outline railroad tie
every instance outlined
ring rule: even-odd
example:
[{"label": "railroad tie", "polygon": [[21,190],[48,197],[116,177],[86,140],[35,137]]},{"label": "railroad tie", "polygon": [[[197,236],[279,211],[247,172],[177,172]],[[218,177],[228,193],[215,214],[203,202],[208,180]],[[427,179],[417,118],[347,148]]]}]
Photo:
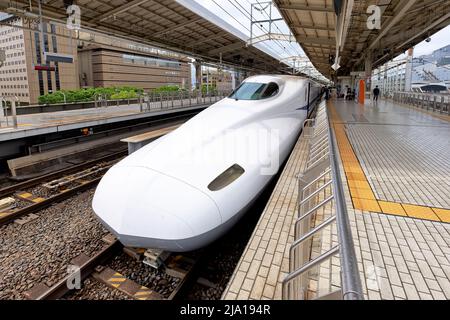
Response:
[{"label": "railroad tie", "polygon": [[28,201],[29,202],[35,203],[39,203],[45,201],[46,199],[42,197],[36,196],[28,192],[20,191],[18,191],[15,195],[17,198]]},{"label": "railroad tie", "polygon": [[106,267],[100,272],[93,273],[93,277],[103,283],[113,288],[118,290],[132,298],[138,300],[163,300],[163,296],[158,293],[127,278],[120,273],[115,271],[108,267]]},{"label": "railroad tie", "polygon": [[110,285],[116,288],[118,288],[121,284],[127,280],[124,276],[119,273],[115,272],[117,273],[114,273],[113,277],[112,277],[107,280]]},{"label": "railroad tie", "polygon": [[139,290],[134,294],[134,298],[138,300],[149,300],[152,296],[155,293],[148,288],[144,286],[141,286]]}]

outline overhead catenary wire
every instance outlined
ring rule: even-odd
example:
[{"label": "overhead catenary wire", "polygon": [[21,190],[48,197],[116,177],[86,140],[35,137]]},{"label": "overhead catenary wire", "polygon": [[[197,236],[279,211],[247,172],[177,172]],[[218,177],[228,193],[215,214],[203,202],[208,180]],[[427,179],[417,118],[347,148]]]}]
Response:
[{"label": "overhead catenary wire", "polygon": [[[225,8],[214,0],[212,0],[214,4],[215,4],[223,11],[240,25],[246,30],[250,33],[250,29],[241,22]],[[248,16],[239,9],[234,3],[229,0],[227,1],[231,4],[245,16],[246,18],[250,18],[250,15],[248,11],[244,9],[248,14]],[[284,47],[278,43],[277,43],[281,48],[282,49],[284,50]],[[279,57],[277,58],[280,58],[280,54]],[[263,29],[262,31],[264,31]]]},{"label": "overhead catenary wire", "polygon": [[[319,72],[317,70],[312,64],[309,60],[309,62],[311,65],[306,68],[312,68],[312,74],[314,74],[314,75],[319,78],[324,76]],[[263,8],[261,2],[260,4],[259,0],[255,0],[257,1],[255,2],[261,6],[261,12],[264,12],[266,16],[270,19],[272,19],[271,18],[267,12],[264,10],[268,8]],[[295,56],[297,55],[300,56],[296,48],[292,46],[292,44],[293,43],[289,42],[290,46],[294,48],[294,51],[297,53],[293,55]],[[275,26],[282,35],[283,33],[277,24],[275,22]],[[248,0],[246,0],[247,2],[251,4],[252,3]]]},{"label": "overhead catenary wire", "polygon": [[[267,6],[266,8],[262,8],[262,4],[257,0],[256,0],[257,4],[261,5],[262,11],[270,20],[271,18],[271,16],[266,12]],[[294,47],[290,41],[289,42],[290,47],[294,49],[294,51],[295,55],[298,55],[298,51],[297,48]],[[275,22],[274,24],[275,26],[280,33],[280,34],[284,34],[283,33],[279,27]],[[249,0],[246,1],[250,3]]]},{"label": "overhead catenary wire", "polygon": [[[235,0],[234,1],[247,13],[244,13],[231,2],[231,0],[227,0],[242,13],[251,20],[251,13],[240,4],[239,1]],[[286,51],[286,47],[281,43],[280,44],[279,40],[271,40],[276,44],[283,50],[281,51]],[[265,29],[264,26],[257,25],[258,28],[262,31],[267,33],[269,31]],[[253,4],[247,0],[247,2],[251,5]],[[295,48],[294,49],[294,55],[296,55]],[[281,54],[279,54],[279,58],[282,58]],[[292,54],[290,53],[289,53],[287,54]]]}]

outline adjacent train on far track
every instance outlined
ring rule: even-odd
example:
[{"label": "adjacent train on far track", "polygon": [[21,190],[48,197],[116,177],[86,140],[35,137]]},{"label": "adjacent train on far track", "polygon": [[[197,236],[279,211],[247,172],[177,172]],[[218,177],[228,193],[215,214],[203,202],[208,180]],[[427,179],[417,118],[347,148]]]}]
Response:
[{"label": "adjacent train on far track", "polygon": [[106,227],[126,246],[144,248],[155,248],[176,252],[186,252],[206,246],[227,232],[239,219],[257,198],[288,156],[297,140],[309,110],[320,98],[321,86],[310,79],[300,77],[279,75],[261,75],[248,78],[229,96],[206,109],[174,131],[142,148],[112,167],[102,179],[96,190],[93,201],[94,212]]}]

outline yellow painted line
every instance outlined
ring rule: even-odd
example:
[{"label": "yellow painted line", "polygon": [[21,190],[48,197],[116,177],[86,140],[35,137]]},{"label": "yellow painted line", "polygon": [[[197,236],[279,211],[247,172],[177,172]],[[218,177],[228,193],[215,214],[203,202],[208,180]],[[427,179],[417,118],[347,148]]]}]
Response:
[{"label": "yellow painted line", "polygon": [[354,208],[359,210],[380,213],[389,214],[435,221],[440,221],[450,223],[450,210],[410,204],[405,204],[388,201],[377,200],[368,180],[353,149],[345,131],[345,126],[342,121],[333,104],[329,101],[328,106],[331,116],[331,120],[337,141],[339,151],[346,176]]},{"label": "yellow painted line", "polygon": [[32,201],[36,203],[39,203],[45,201],[46,199],[39,197],[32,200]]},{"label": "yellow painted line", "polygon": [[117,272],[112,276],[112,277],[108,279],[108,283],[115,288],[118,288],[122,283],[126,281],[126,278],[121,274]]},{"label": "yellow painted line", "polygon": [[150,289],[144,286],[141,286],[139,290],[139,291],[134,294],[134,297],[139,300],[147,300],[153,293]]},{"label": "yellow painted line", "polygon": [[32,195],[32,194],[25,192],[26,193],[19,194],[19,197],[27,199],[31,197]]},{"label": "yellow painted line", "polygon": [[444,222],[450,223],[450,210],[446,209],[436,208],[432,208],[432,209],[437,216]]}]

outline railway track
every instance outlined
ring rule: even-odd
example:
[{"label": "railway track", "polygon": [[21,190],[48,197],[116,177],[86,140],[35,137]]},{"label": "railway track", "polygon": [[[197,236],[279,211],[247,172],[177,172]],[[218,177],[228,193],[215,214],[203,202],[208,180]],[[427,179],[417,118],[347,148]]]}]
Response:
[{"label": "railway track", "polygon": [[[53,204],[67,199],[96,185],[100,180],[104,173],[119,159],[127,155],[127,150],[125,149],[97,159],[92,160],[31,179],[0,189],[0,201],[4,199],[11,201],[11,205],[0,206],[0,226],[11,222],[28,215],[32,219],[37,217],[31,215]],[[43,196],[32,191],[32,190],[39,186],[47,187],[49,194],[48,196]],[[54,188],[49,187],[49,183],[61,180],[63,181],[56,184]],[[176,123],[180,120],[167,123],[167,128]],[[166,128],[166,127],[154,129],[156,131]],[[5,198],[10,196],[10,200]],[[164,132],[161,136],[168,132]],[[95,168],[94,172],[91,168]],[[63,180],[66,179],[66,184]],[[27,222],[27,219],[22,222]]]},{"label": "railway track", "polygon": [[106,266],[107,262],[122,252],[123,248],[119,241],[110,237],[105,237],[109,239],[103,248],[91,257],[81,255],[74,259],[74,266],[73,273],[69,274],[54,285],[49,287],[44,283],[37,284],[32,289],[25,293],[26,297],[31,300],[55,300],[63,298],[78,289],[74,285],[74,279],[82,282],[90,277],[114,290],[118,290],[130,299],[137,300],[177,300],[184,296],[192,284],[196,274],[198,265],[200,264],[204,255],[200,255],[195,258],[188,256],[176,254],[171,254],[162,268],[164,272],[173,277],[179,279],[177,285],[171,293],[166,297],[149,287],[144,286],[136,282],[129,279],[125,276]]},{"label": "railway track", "polygon": [[[14,206],[0,210],[0,226],[20,218],[37,212],[55,203],[69,198],[78,193],[86,190],[94,186],[98,183],[105,172],[112,166],[116,159],[125,156],[128,152],[126,150],[92,161],[87,162],[82,165],[73,166],[67,169],[54,172],[44,176],[26,181],[0,190],[0,199],[7,197],[14,199]],[[67,177],[68,181],[67,185],[49,191],[49,196],[45,197],[34,193],[29,188],[34,188],[61,176]],[[98,170],[93,173],[82,178],[77,178],[76,172],[88,172],[91,167],[97,167]],[[103,166],[98,164],[103,162]]]},{"label": "railway track", "polygon": [[[0,210],[0,226],[14,221],[20,224],[23,219],[25,224],[39,217],[36,213],[58,202],[62,202],[95,186],[106,172],[117,160],[126,155],[128,151],[124,150],[107,156],[65,169],[54,172],[0,189],[0,200],[6,197],[13,197],[20,205],[14,208]],[[80,281],[90,277],[115,290],[119,290],[130,298],[142,300],[157,299],[175,300],[182,294],[192,278],[197,264],[197,260],[178,255],[170,256],[163,270],[178,280],[176,288],[172,290],[169,296],[160,294],[149,288],[137,284],[116,272],[111,276],[111,269],[104,265],[122,252],[123,246],[116,240],[105,242],[103,248],[90,256],[82,254],[74,259],[73,265],[77,266],[77,273]],[[74,274],[69,274],[52,285],[47,282],[40,282],[23,293],[27,299],[45,300],[59,299],[73,292],[69,283],[73,278]],[[118,277],[126,283],[128,287],[116,287],[112,280]],[[42,189],[46,189],[48,194],[42,196]]]}]

